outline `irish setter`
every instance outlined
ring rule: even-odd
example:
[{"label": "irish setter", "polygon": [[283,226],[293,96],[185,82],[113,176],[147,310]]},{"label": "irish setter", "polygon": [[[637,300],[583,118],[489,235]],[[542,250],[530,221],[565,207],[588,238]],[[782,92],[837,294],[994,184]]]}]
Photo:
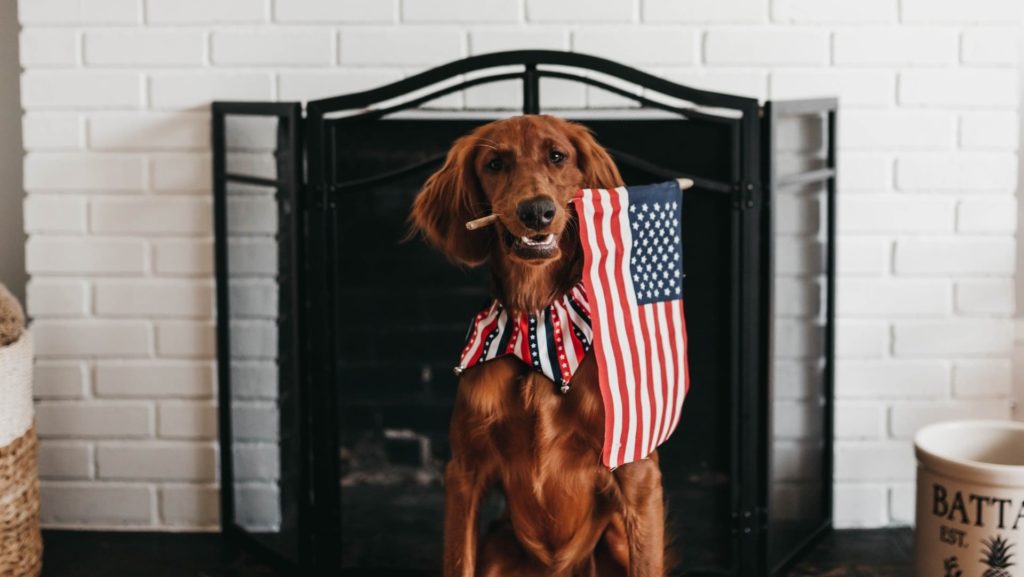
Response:
[{"label": "irish setter", "polygon": [[[445,471],[444,576],[601,576],[660,577],[664,572],[664,521],[662,487],[657,455],[610,471],[600,463],[605,419],[594,356],[588,354],[573,376],[568,393],[563,395],[553,381],[509,355],[471,367],[461,373],[450,428],[452,458]],[[547,307],[580,282],[583,260],[573,211],[567,205],[578,188],[620,186],[622,178],[611,158],[585,127],[551,116],[530,115],[510,118],[484,125],[454,143],[442,168],[428,179],[412,207],[411,222],[430,243],[459,265],[474,266],[487,263],[492,271],[494,296],[510,311],[536,311]],[[482,536],[478,536],[478,505],[492,487],[503,491],[507,511]],[[468,232],[465,222],[493,213],[500,216],[492,227]]]}]

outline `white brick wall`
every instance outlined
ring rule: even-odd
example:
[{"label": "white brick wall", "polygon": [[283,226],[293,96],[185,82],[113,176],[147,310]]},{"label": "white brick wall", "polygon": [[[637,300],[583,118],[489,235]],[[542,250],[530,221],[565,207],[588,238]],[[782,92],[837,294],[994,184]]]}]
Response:
[{"label": "white brick wall", "polygon": [[[837,94],[842,98],[839,304],[836,441],[836,516],[840,527],[909,522],[913,466],[910,438],[917,427],[937,419],[961,417],[1006,418],[1011,410],[1018,128],[1018,0],[571,0],[342,0],[20,0],[25,169],[28,303],[38,336],[37,384],[45,522],[52,526],[183,528],[212,527],[217,521],[210,216],[209,101],[216,100],[308,99],[380,85],[444,61],[494,50],[537,47],[585,51],[618,59],[700,87],[774,99]],[[260,240],[233,242],[238,274],[273,275],[277,261]],[[239,410],[238,423],[256,440],[265,439],[270,425],[260,400]],[[265,320],[240,323],[253,345],[238,352],[258,358],[274,345]],[[266,398],[273,384],[273,369],[254,359],[237,367],[253,373],[251,396]],[[275,515],[266,487],[238,495],[267,511],[253,511],[255,523]],[[255,476],[273,473],[277,465],[246,452],[238,460]],[[605,105],[608,99],[590,90],[559,94],[568,102]],[[274,294],[256,281],[246,289],[255,312]],[[254,231],[273,230],[263,204],[252,202]],[[505,95],[478,90],[466,102],[492,101]]]}]

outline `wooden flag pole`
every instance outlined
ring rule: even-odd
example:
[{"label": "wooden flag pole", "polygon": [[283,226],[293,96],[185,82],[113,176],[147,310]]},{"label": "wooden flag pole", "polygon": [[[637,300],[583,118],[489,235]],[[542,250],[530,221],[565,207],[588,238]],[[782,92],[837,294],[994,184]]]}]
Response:
[{"label": "wooden flag pole", "polygon": [[[491,214],[466,222],[465,225],[466,229],[472,231],[491,225],[497,220],[500,215],[498,214]],[[694,186],[694,182],[692,179],[684,178],[675,179],[681,190],[686,190]]]}]

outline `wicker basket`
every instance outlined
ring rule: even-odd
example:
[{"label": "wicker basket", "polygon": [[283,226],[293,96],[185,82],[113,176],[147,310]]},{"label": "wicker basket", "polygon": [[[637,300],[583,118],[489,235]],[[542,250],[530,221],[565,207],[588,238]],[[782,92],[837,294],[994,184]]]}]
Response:
[{"label": "wicker basket", "polygon": [[0,577],[35,577],[40,574],[42,565],[42,545],[39,520],[39,488],[37,472],[37,439],[33,425],[26,433],[7,446],[0,447]]},{"label": "wicker basket", "polygon": [[35,577],[40,574],[42,547],[39,516],[40,506],[37,466],[37,436],[33,421],[32,386],[33,346],[31,333],[24,330],[17,341],[0,347],[0,577]]}]

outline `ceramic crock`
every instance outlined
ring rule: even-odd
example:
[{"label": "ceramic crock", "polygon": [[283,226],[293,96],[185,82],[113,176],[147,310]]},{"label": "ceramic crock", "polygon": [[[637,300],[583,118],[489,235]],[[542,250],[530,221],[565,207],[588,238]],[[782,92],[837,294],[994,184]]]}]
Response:
[{"label": "ceramic crock", "polygon": [[1005,421],[960,421],[936,424],[920,429],[915,438],[915,453],[918,462],[915,543],[915,577],[1024,577],[1024,423]]}]

